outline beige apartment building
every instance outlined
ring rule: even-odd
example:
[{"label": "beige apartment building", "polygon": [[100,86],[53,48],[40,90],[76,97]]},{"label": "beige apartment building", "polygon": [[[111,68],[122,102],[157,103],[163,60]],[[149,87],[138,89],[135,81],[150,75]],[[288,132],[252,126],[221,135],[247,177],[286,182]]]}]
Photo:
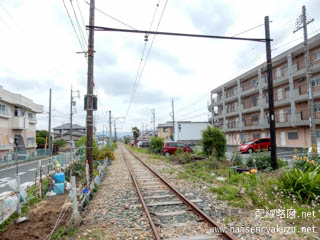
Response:
[{"label": "beige apartment building", "polygon": [[4,156],[7,152],[16,150],[20,151],[25,150],[34,149],[37,147],[36,142],[36,126],[37,122],[36,117],[36,113],[43,113],[43,106],[36,104],[31,100],[21,95],[10,92],[4,89],[0,85],[0,157]]},{"label": "beige apartment building", "polygon": [[171,121],[167,121],[166,123],[162,124],[158,124],[157,130],[158,134],[158,137],[162,138],[165,142],[172,141],[173,135],[174,135],[173,130],[173,122]]},{"label": "beige apartment building", "polygon": [[[268,102],[268,90],[267,81],[266,64],[262,64],[211,91],[211,102],[207,109],[212,113],[209,120],[222,129],[226,135],[227,143],[231,145],[236,145],[240,143],[254,138],[269,137]],[[302,43],[271,59],[272,60],[273,74],[273,84],[277,146],[292,147],[306,147],[311,146],[309,114],[308,107],[308,98],[304,52],[304,45]],[[312,86],[314,105],[314,117],[316,125],[316,132],[317,140],[320,141],[320,34],[309,39],[310,58],[312,66]]]}]

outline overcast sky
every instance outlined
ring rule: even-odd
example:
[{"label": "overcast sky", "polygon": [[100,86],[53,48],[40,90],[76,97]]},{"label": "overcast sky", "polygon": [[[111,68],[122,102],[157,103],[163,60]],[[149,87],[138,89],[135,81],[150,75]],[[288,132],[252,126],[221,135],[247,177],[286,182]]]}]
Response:
[{"label": "overcast sky", "polygon": [[[156,124],[171,120],[171,99],[175,98],[175,120],[207,121],[208,117],[207,105],[211,90],[265,61],[265,47],[264,43],[165,36],[149,36],[149,41],[145,43],[143,34],[108,32],[95,32],[95,56],[94,65],[95,93],[98,97],[98,110],[95,114],[97,131],[102,131],[103,125],[108,126],[106,111],[111,110],[113,115],[117,117],[127,116],[126,120],[117,121],[119,131],[129,131],[134,126],[151,128],[152,112],[155,108]],[[69,122],[70,96],[71,85],[80,92],[80,98],[74,98],[77,103],[74,122],[85,126],[85,113],[83,109],[83,98],[86,93],[87,79],[87,59],[84,55],[75,53],[85,50],[87,42],[87,32],[84,25],[88,25],[89,4],[82,0],[72,0],[74,11],[69,0],[0,0],[0,84],[4,89],[21,94],[44,106],[45,111],[48,112],[49,88],[52,88],[53,127]],[[108,27],[147,30],[215,35],[232,36],[264,23],[264,16],[270,16],[273,57],[302,41],[302,31],[293,34],[296,19],[301,13],[302,5],[306,5],[308,18],[314,18],[314,22],[308,25],[309,37],[320,32],[320,7],[319,0],[270,0],[266,1],[234,0],[169,0],[166,5],[166,0],[96,0],[95,25]],[[238,36],[264,38],[264,25]],[[48,129],[48,113],[38,115],[37,129]],[[79,35],[81,46],[67,14],[71,17],[74,26]],[[106,14],[123,22],[117,22]],[[83,32],[79,34],[78,23]],[[74,10],[78,19],[76,23]]]}]

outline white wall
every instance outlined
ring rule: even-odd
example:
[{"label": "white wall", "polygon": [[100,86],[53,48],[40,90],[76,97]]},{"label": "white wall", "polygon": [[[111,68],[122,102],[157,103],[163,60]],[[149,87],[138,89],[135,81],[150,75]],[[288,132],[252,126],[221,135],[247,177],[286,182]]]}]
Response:
[{"label": "white wall", "polygon": [[[200,140],[202,135],[202,131],[209,125],[207,122],[175,122],[175,141],[190,140]],[[179,130],[179,123],[181,126],[181,130]]]}]

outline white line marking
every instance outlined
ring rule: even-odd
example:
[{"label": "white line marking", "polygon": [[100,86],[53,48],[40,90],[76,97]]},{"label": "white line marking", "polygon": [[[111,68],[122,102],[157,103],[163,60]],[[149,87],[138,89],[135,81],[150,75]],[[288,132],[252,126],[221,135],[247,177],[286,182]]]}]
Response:
[{"label": "white line marking", "polygon": [[12,179],[9,177],[4,177],[6,178],[1,178],[0,181],[7,181]]},{"label": "white line marking", "polygon": [[19,172],[18,175],[20,176],[26,173],[27,172]]},{"label": "white line marking", "polygon": [[35,171],[39,169],[37,168],[33,168],[31,169],[27,170],[29,171]]},{"label": "white line marking", "polygon": [[3,184],[2,185],[1,183],[0,188],[5,187],[9,184],[7,183]]}]

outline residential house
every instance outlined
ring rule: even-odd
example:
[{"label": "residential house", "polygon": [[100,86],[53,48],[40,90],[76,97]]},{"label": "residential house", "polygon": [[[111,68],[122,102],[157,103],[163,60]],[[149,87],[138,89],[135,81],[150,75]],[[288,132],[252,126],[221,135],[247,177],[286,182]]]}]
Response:
[{"label": "residential house", "polygon": [[173,140],[173,122],[171,121],[167,121],[166,123],[162,124],[158,124],[157,130],[158,134],[158,137],[162,138],[165,142]]},{"label": "residential house", "polygon": [[32,100],[21,95],[10,92],[6,90],[0,85],[0,156],[1,158],[6,155],[6,153],[13,151],[18,151],[31,150],[37,148],[36,141],[36,125],[37,123],[36,114],[43,113],[43,105],[36,104]]},{"label": "residential house", "polygon": [[[54,140],[58,140],[63,139],[67,142],[66,143],[70,144],[70,138],[71,132],[70,123],[65,123],[67,124],[63,124],[54,128],[53,127]],[[80,139],[81,137],[86,136],[86,128],[81,126],[77,124],[72,124],[72,138],[74,142]]]},{"label": "residential house", "polygon": [[[270,126],[269,125],[269,107],[267,73],[266,64],[264,63],[220,86],[211,91],[211,104],[207,107],[212,116],[209,120],[222,129],[226,135],[227,143],[233,145],[256,138],[260,138],[269,137]],[[304,48],[304,44],[300,43],[294,47],[273,58],[272,63],[274,104],[277,146],[288,147],[294,147],[311,146],[310,127],[308,104],[308,85],[306,79],[306,72]],[[320,34],[308,39],[310,52],[310,59],[312,66],[312,73],[311,80],[312,84],[314,116],[316,127],[316,133],[317,141],[320,142]]]}]

